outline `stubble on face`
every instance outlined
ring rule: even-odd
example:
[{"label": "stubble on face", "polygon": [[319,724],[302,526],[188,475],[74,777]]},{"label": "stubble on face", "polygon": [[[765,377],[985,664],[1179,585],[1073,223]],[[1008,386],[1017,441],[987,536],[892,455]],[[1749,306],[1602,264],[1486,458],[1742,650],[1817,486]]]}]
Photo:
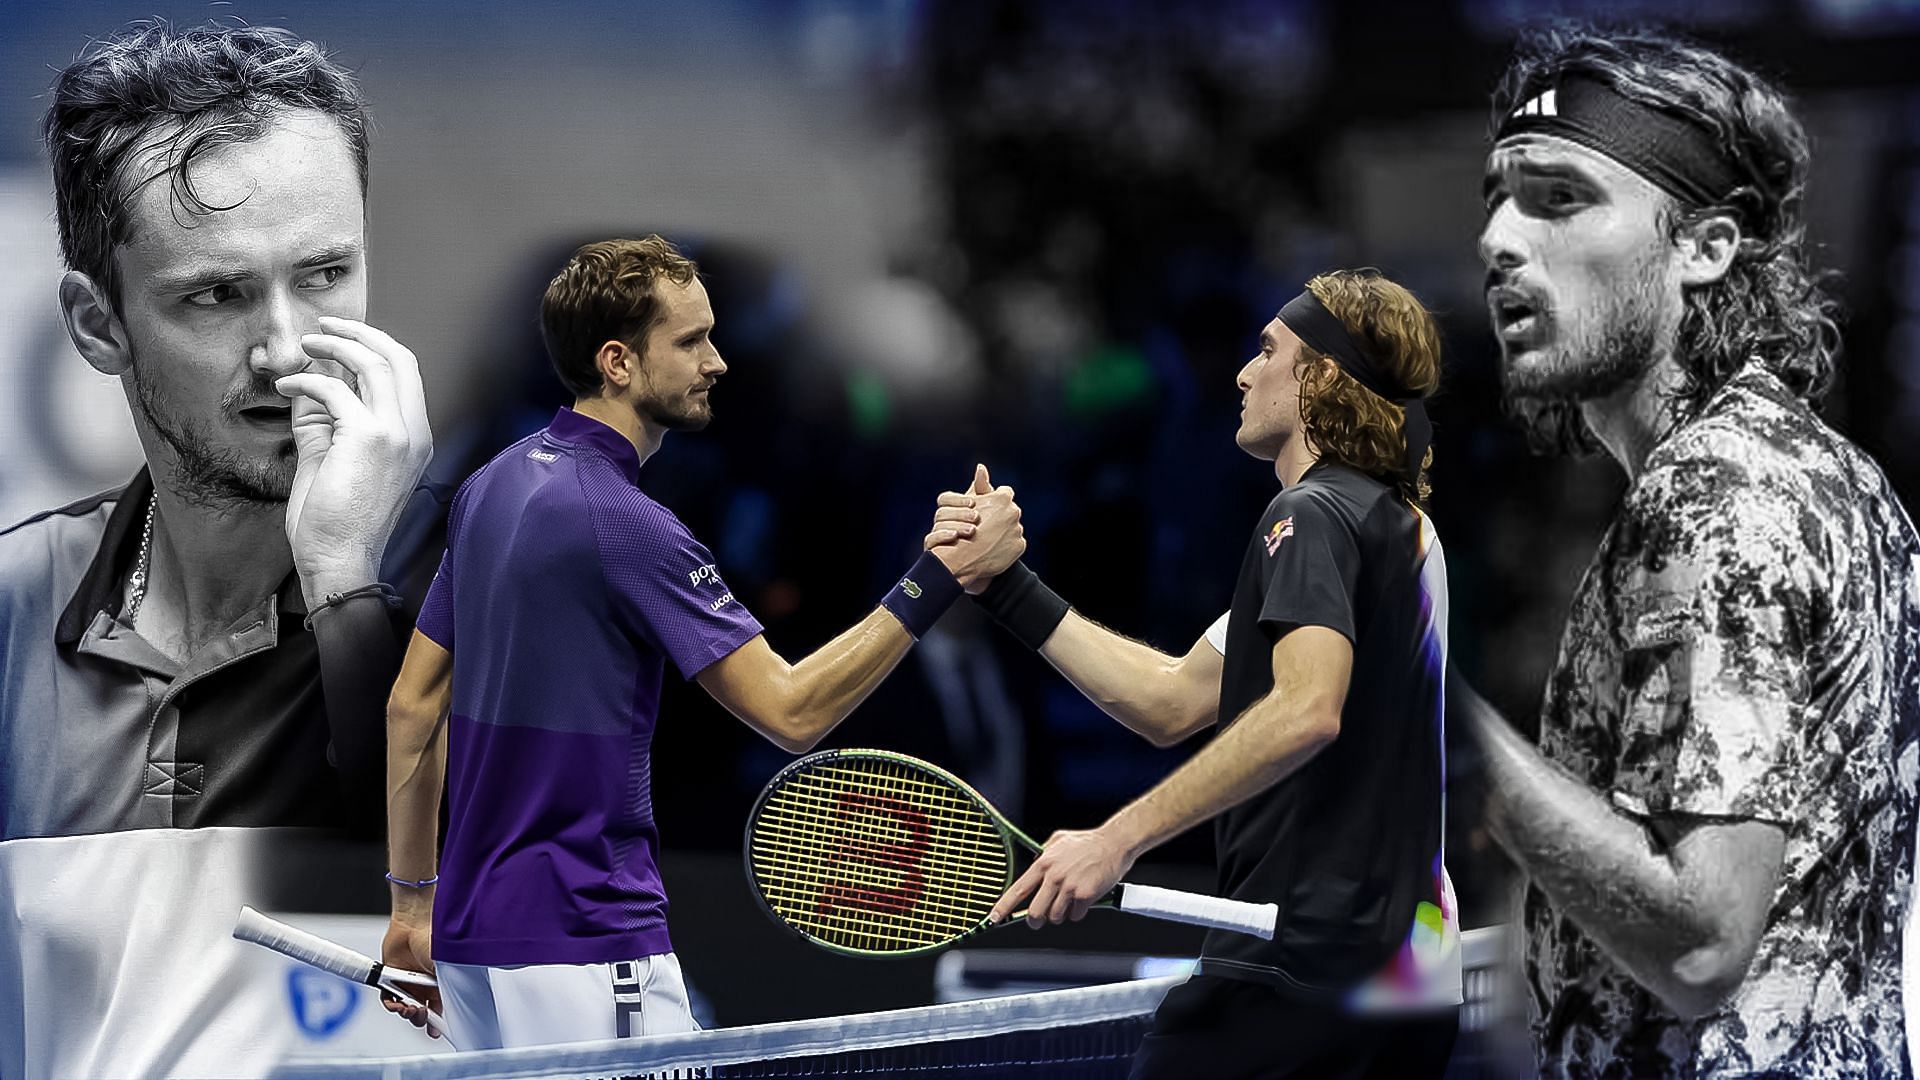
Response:
[{"label": "stubble on face", "polygon": [[1657,347],[1659,305],[1656,255],[1622,280],[1621,287],[1594,298],[1591,317],[1582,320],[1582,328],[1571,340],[1557,341],[1533,357],[1506,355],[1501,368],[1504,393],[1511,400],[1555,401],[1573,404],[1608,397],[1635,383],[1653,363]]},{"label": "stubble on face", "polygon": [[[134,401],[146,423],[173,452],[172,483],[182,498],[192,504],[210,507],[285,504],[290,498],[298,459],[291,433],[268,455],[242,451],[217,437],[207,424],[196,420],[170,402],[163,379],[144,365],[137,350],[130,353]],[[222,417],[232,417],[241,409],[263,400],[281,400],[271,381],[261,375],[249,386],[230,391],[221,398],[219,409]]]},{"label": "stubble on face", "polygon": [[[298,461],[291,428],[291,402],[274,388],[276,375],[315,369],[341,378],[357,393],[352,374],[331,361],[319,361],[286,346],[321,313],[364,318],[364,201],[350,146],[331,118],[298,109],[278,117],[257,137],[217,147],[194,160],[193,183],[217,209],[186,214],[165,182],[147,186],[130,211],[141,224],[130,243],[117,251],[126,284],[116,311],[127,334],[125,377],[135,418],[149,433],[157,478],[192,504],[229,509],[282,505],[290,498]],[[288,426],[281,432],[265,409],[277,410]]]},{"label": "stubble on face", "polygon": [[[1481,239],[1481,256],[1488,265],[1488,296],[1502,352],[1501,379],[1508,412],[1523,419],[1543,417],[1557,428],[1583,404],[1615,396],[1639,382],[1654,365],[1662,347],[1667,260],[1671,241],[1664,210],[1666,199],[1652,184],[1610,159],[1552,137],[1523,136],[1496,149],[1488,165],[1489,218]],[[1563,441],[1551,432],[1533,431],[1550,445]]]},{"label": "stubble on face", "polygon": [[684,389],[668,389],[656,383],[651,370],[643,357],[638,371],[641,387],[635,406],[637,411],[655,425],[670,431],[700,431],[712,421],[712,407],[704,394],[695,396]]},{"label": "stubble on face", "polygon": [[724,368],[708,339],[714,321],[704,286],[696,279],[684,285],[665,280],[656,286],[662,309],[657,320],[643,338],[638,362],[634,406],[639,415],[665,431],[699,431],[711,423],[713,413],[708,393]]}]

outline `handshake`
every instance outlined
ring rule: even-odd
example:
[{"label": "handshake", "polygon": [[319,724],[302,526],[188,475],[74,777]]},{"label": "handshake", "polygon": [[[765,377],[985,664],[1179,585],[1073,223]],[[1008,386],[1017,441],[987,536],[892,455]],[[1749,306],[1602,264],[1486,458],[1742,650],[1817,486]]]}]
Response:
[{"label": "handshake", "polygon": [[965,492],[944,492],[939,496],[931,530],[924,539],[924,549],[935,555],[969,594],[984,592],[989,582],[1019,559],[1026,549],[1020,509],[1014,501],[1014,490],[1009,486],[993,487],[986,466],[977,464],[972,486]]}]

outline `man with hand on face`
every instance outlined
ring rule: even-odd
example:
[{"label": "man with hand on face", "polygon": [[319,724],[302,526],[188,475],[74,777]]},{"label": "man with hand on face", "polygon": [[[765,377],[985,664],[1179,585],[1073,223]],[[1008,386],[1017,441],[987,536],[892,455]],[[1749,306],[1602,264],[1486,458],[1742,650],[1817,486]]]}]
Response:
[{"label": "man with hand on face", "polygon": [[[1026,906],[1030,926],[1079,919],[1118,882],[1143,852],[1203,821],[1215,819],[1222,896],[1280,906],[1275,940],[1216,930],[1207,936],[1197,975],[1168,995],[1134,1061],[1133,1077],[1440,1076],[1451,1053],[1462,989],[1457,912],[1443,863],[1446,576],[1440,543],[1423,511],[1429,429],[1422,402],[1440,383],[1440,337],[1432,318],[1411,293],[1373,271],[1337,271],[1317,277],[1261,331],[1259,352],[1237,376],[1245,400],[1236,441],[1247,453],[1272,462],[1282,489],[1263,514],[1243,559],[1231,607],[1182,657],[1171,657],[1084,619],[1019,563],[977,596],[981,606],[1115,719],[1161,747],[1213,726],[1216,737],[1170,776],[1094,830],[1059,832],[993,911],[1000,920]],[[944,493],[929,542],[935,552],[975,543],[946,532],[976,522],[980,495]]]},{"label": "man with hand on face", "polygon": [[[695,1027],[669,933],[650,792],[651,744],[666,662],[771,741],[795,754],[808,750],[862,702],[964,589],[977,589],[1025,550],[1011,488],[979,495],[971,547],[924,554],[871,614],[807,657],[791,665],[770,648],[757,621],[726,585],[710,553],[672,513],[638,489],[639,470],[671,431],[700,431],[713,418],[712,393],[727,368],[713,341],[714,315],[694,264],[661,237],[591,243],[578,250],[547,288],[540,315],[550,359],[575,400],[543,430],[505,449],[463,485],[450,514],[448,549],[426,600],[389,708],[392,918],[383,957],[394,968],[436,972],[449,1035],[464,1050],[663,1034]],[[449,809],[444,852],[434,851],[443,783]],[[419,1025],[426,1011],[389,999],[386,1006]]]},{"label": "man with hand on face", "polygon": [[0,972],[0,1074],[105,1075],[256,1069],[269,1052],[258,1013],[274,999],[236,994],[229,929],[257,850],[220,826],[373,826],[378,820],[382,704],[401,655],[380,570],[389,536],[432,453],[423,393],[414,355],[367,322],[367,121],[355,82],[316,45],[277,28],[213,27],[181,32],[156,24],[98,42],[57,77],[45,123],[66,272],[58,296],[72,343],[91,366],[121,380],[147,464],[127,487],[45,512],[0,533],[0,903],[18,917]]},{"label": "man with hand on face", "polygon": [[366,318],[366,120],[355,83],[314,45],[272,27],[174,31],[159,25],[101,43],[60,75],[46,122],[63,254],[70,267],[58,292],[72,343],[93,368],[121,379],[148,466],[125,488],[39,515],[0,534],[0,586],[9,598],[0,619],[8,666],[0,728],[7,779],[0,820],[4,838],[211,825],[340,825],[350,813],[349,792],[377,798],[381,753],[380,705],[400,655],[379,573],[388,537],[432,452],[416,358]]},{"label": "man with hand on face", "polygon": [[1544,1076],[1905,1075],[1900,932],[1911,894],[1920,677],[1920,541],[1877,465],[1821,421],[1814,408],[1833,378],[1838,342],[1829,301],[1805,262],[1803,208],[1808,139],[1778,90],[1721,55],[1658,34],[1557,31],[1527,42],[1500,87],[1481,250],[1509,400],[1558,444],[1603,449],[1626,470],[1630,486],[1576,593],[1541,715],[1538,746],[1520,736],[1461,682],[1449,692],[1485,751],[1492,833],[1529,878],[1523,926],[1539,1065]]}]

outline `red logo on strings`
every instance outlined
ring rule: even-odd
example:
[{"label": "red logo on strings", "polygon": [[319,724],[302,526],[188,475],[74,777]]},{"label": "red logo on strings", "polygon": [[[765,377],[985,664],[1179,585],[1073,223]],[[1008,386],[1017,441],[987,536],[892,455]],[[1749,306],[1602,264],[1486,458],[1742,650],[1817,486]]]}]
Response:
[{"label": "red logo on strings", "polygon": [[[848,827],[837,848],[827,858],[820,873],[830,880],[820,894],[819,913],[828,916],[837,907],[892,913],[907,913],[918,902],[925,890],[923,866],[930,847],[930,826],[924,813],[899,800],[861,793],[844,792],[837,794],[837,810]],[[859,870],[898,873],[898,885],[885,888],[865,881],[849,881],[837,869],[847,860],[856,863]],[[855,822],[862,816],[879,818],[893,827],[878,822],[857,828]],[[854,877],[867,877],[856,870]]]}]

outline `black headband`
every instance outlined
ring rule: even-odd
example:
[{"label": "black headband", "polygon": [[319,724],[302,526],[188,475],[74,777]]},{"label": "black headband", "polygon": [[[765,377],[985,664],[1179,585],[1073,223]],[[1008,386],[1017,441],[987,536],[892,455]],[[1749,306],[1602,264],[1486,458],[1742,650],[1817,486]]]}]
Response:
[{"label": "black headband", "polygon": [[1500,125],[1495,141],[1526,132],[1566,138],[1613,159],[1693,207],[1721,204],[1743,183],[1741,171],[1726,157],[1713,134],[1690,120],[1625,97],[1595,78],[1570,74],[1515,109]]},{"label": "black headband", "polygon": [[1315,352],[1328,356],[1348,375],[1370,392],[1402,406],[1405,415],[1403,427],[1406,443],[1406,476],[1416,479],[1431,442],[1431,426],[1422,398],[1401,386],[1377,366],[1357,344],[1344,323],[1324,307],[1311,290],[1305,290],[1282,307],[1276,318]]}]

